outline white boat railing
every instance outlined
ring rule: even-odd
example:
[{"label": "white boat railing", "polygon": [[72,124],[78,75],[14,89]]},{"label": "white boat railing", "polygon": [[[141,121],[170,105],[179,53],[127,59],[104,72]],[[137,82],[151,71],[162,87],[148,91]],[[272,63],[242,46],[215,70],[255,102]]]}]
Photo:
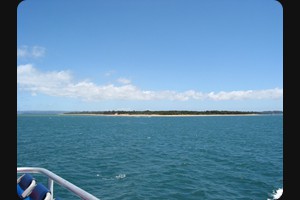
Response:
[{"label": "white boat railing", "polygon": [[42,174],[47,177],[48,181],[48,183],[47,187],[51,192],[52,199],[53,199],[54,189],[54,182],[60,185],[73,193],[77,196],[84,200],[101,200],[84,190],[80,188],[66,180],[52,172],[44,168],[34,167],[17,167],[17,173],[35,173]]}]

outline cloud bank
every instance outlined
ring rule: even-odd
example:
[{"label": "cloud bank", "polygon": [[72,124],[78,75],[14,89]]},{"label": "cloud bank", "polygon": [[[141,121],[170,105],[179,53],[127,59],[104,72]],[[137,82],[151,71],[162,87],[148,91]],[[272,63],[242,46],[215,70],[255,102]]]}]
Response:
[{"label": "cloud bank", "polygon": [[118,79],[118,82],[123,84],[120,87],[113,84],[101,85],[97,85],[89,81],[85,81],[75,82],[72,77],[71,73],[68,71],[60,71],[44,72],[38,71],[32,64],[27,64],[17,66],[17,83],[20,90],[31,92],[32,96],[40,93],[52,96],[68,97],[80,99],[86,101],[117,100],[171,100],[176,101],[199,100],[212,100],[216,101],[233,100],[246,100],[253,99],[257,100],[264,99],[281,99],[283,96],[283,89],[278,88],[262,90],[230,91],[226,93],[225,91],[205,93],[193,90],[191,90],[180,92],[168,90],[160,91],[155,91],[143,90],[130,83],[130,80],[123,78]]}]

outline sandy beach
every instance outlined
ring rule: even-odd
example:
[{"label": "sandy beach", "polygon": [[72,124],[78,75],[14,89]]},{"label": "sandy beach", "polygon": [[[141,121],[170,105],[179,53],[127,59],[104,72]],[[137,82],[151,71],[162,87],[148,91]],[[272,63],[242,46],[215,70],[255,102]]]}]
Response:
[{"label": "sandy beach", "polygon": [[209,114],[189,115],[168,115],[150,114],[151,115],[143,114],[91,114],[84,113],[80,114],[60,114],[62,115],[79,116],[101,116],[118,117],[198,117],[215,116],[256,116],[260,114]]}]

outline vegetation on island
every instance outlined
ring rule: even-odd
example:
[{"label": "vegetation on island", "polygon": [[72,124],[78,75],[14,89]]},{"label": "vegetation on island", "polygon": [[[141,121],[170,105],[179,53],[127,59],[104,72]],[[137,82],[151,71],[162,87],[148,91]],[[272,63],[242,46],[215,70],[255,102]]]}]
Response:
[{"label": "vegetation on island", "polygon": [[117,111],[114,110],[110,111],[81,111],[67,112],[63,114],[81,114],[110,115],[237,115],[242,114],[240,115],[247,114],[282,114],[282,111],[264,111],[260,112],[250,111],[229,111],[217,110],[201,111],[197,111],[177,110],[157,111],[152,111],[148,110],[142,111]]}]

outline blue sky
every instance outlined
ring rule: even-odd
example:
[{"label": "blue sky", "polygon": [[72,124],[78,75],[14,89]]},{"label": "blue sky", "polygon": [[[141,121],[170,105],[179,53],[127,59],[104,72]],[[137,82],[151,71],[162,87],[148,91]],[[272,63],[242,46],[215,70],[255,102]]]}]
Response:
[{"label": "blue sky", "polygon": [[274,0],[111,0],[107,1],[101,0],[64,0],[25,0],[18,6],[17,13],[17,111],[36,110],[89,111],[120,110],[229,110],[250,111],[283,110],[283,10],[281,4]]}]

